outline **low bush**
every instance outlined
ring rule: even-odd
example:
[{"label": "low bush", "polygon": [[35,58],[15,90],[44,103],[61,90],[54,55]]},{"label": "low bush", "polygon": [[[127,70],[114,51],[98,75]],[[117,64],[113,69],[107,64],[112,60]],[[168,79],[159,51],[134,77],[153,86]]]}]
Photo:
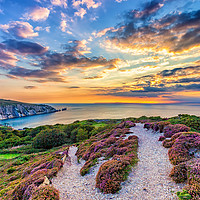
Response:
[{"label": "low bush", "polygon": [[185,125],[181,124],[176,124],[174,125],[169,125],[164,128],[164,136],[167,138],[171,138],[175,133],[182,132],[189,132],[190,130],[190,128]]},{"label": "low bush", "polygon": [[47,186],[41,186],[37,188],[34,190],[34,194],[32,196],[31,200],[59,200],[59,191],[51,186],[49,185],[45,185]]},{"label": "low bush", "polygon": [[43,149],[51,149],[49,148],[60,146],[65,143],[65,139],[66,139],[65,135],[61,130],[57,129],[53,128],[55,129],[47,129],[43,130],[34,138],[33,145],[34,148]]},{"label": "low bush", "polygon": [[195,151],[200,150],[200,133],[192,132],[184,133],[183,133],[176,139],[175,140],[172,146],[169,150],[168,153],[170,161],[173,165],[178,165],[179,163],[187,161],[195,157],[195,155],[191,152]]},{"label": "low bush", "polygon": [[173,167],[172,172],[171,170],[170,177],[177,183],[181,183],[186,181],[187,179],[187,168],[186,163],[181,163]]}]

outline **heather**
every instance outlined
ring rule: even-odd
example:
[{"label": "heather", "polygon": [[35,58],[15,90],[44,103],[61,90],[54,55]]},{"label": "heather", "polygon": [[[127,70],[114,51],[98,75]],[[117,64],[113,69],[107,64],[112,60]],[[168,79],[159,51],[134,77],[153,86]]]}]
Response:
[{"label": "heather", "polygon": [[127,138],[125,138],[127,134],[131,134],[128,128],[136,126],[133,122],[129,121],[124,121],[110,130],[106,130],[92,137],[88,140],[81,144],[77,152],[77,157],[86,161],[80,171],[80,175],[84,175],[89,172],[90,168],[98,162],[98,158],[102,157],[108,160],[101,165],[96,177],[96,187],[100,189],[103,193],[116,193],[121,187],[121,182],[125,181],[130,170],[132,165],[134,165],[137,161],[137,156],[138,138],[132,135]]},{"label": "heather", "polygon": [[187,182],[187,186],[185,188],[182,192],[177,193],[179,199],[195,199],[195,200],[200,198],[200,187],[199,189],[200,181],[199,170],[200,148],[200,133],[196,132],[191,132],[191,130],[195,130],[199,131],[199,126],[200,118],[196,116],[184,115],[179,115],[176,117],[172,117],[166,121],[154,122],[147,122],[144,124],[144,128],[153,130],[156,132],[158,131],[164,134],[157,139],[162,142],[163,147],[169,148],[168,154],[170,162],[174,165],[169,176],[177,183]]},{"label": "heather", "polygon": [[41,126],[34,128],[26,128],[22,130],[15,130],[10,127],[0,126],[0,199],[59,199],[59,192],[50,184],[51,180],[63,166],[62,159],[68,155],[68,147],[73,144],[78,147],[77,156],[79,161],[85,160],[79,174],[83,176],[90,173],[98,163],[101,163],[98,173],[95,175],[96,187],[104,193],[117,193],[121,188],[123,183],[127,178],[132,168],[137,162],[138,137],[134,135],[134,128],[130,132],[130,128],[134,127],[136,122],[144,123],[144,128],[153,130],[153,134],[160,132],[158,139],[164,147],[169,149],[168,153],[170,162],[174,165],[169,176],[177,183],[187,183],[184,190],[178,194],[180,199],[190,195],[192,199],[199,199],[200,183],[199,171],[200,147],[200,133],[193,131],[199,129],[193,122],[198,122],[199,118],[188,115],[180,115],[172,118],[150,117],[131,118],[112,120],[89,120],[79,121],[69,124],[61,124]]},{"label": "heather", "polygon": [[[68,146],[60,148],[49,151],[36,154],[22,155],[16,158],[7,161],[3,160],[0,161],[0,197],[3,199],[15,200],[26,199],[26,200],[31,199],[46,199],[47,195],[49,198],[47,199],[59,199],[59,195],[56,189],[49,185],[52,177],[56,175],[63,165],[62,158],[68,156]],[[35,194],[41,194],[39,196]]]},{"label": "heather", "polygon": [[194,132],[180,132],[173,135],[170,140],[166,139],[163,141],[163,145],[165,148],[167,143],[169,149],[170,148],[168,152],[169,159],[170,161],[174,166],[170,174],[171,177],[176,183],[187,182],[185,189],[182,193],[178,193],[178,196],[183,195],[189,195],[192,197],[189,199],[193,199],[195,200],[200,198],[200,133]]}]

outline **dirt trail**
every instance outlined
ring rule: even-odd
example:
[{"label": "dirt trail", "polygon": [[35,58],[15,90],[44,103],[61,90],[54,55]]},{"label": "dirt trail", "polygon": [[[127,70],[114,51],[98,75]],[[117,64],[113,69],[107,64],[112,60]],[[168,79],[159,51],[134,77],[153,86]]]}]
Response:
[{"label": "dirt trail", "polygon": [[57,188],[60,192],[60,199],[63,200],[71,199],[76,200],[99,200],[108,199],[127,200],[131,199],[136,200],[173,200],[177,199],[176,194],[177,191],[181,190],[184,185],[182,184],[176,184],[169,178],[169,174],[172,167],[168,159],[167,153],[167,149],[163,148],[161,143],[157,141],[160,133],[155,133],[151,130],[144,130],[142,124],[137,124],[136,127],[131,128],[132,134],[128,135],[137,135],[139,138],[139,144],[138,153],[139,161],[130,174],[129,179],[122,184],[122,189],[116,194],[102,194],[99,190],[95,188],[95,178],[97,173],[100,166],[104,161],[100,160],[98,165],[92,168],[90,174],[84,176],[80,176],[80,170],[84,163],[85,162],[78,163],[75,154],[78,148],[74,147],[70,147],[69,151],[69,155],[71,158],[71,166],[67,161],[61,170],[56,177],[52,181],[55,188]]}]

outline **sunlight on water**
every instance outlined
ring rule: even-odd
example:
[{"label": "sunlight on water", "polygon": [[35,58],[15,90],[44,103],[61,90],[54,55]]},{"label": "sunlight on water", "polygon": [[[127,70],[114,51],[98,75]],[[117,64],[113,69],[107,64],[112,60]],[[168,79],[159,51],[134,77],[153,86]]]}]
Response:
[{"label": "sunlight on water", "polygon": [[131,117],[139,117],[144,115],[148,116],[152,116],[171,117],[180,114],[193,114],[199,116],[200,114],[200,106],[184,105],[183,104],[177,105],[147,105],[125,104],[50,104],[54,107],[58,109],[64,108],[68,107],[68,110],[55,113],[40,115],[26,117],[6,120],[2,120],[0,123],[9,123],[13,127],[19,129],[26,127],[34,127],[42,125],[51,125],[59,123],[62,124],[70,123],[77,120],[92,119],[104,119],[111,118],[113,119]]}]

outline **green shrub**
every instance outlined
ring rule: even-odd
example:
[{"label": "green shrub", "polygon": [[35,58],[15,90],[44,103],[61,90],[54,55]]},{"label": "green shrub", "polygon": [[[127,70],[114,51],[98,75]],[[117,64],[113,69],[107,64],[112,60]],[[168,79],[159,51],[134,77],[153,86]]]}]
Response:
[{"label": "green shrub", "polygon": [[51,149],[49,148],[60,146],[65,143],[65,135],[61,130],[57,129],[47,129],[43,130],[38,134],[37,135],[34,139],[33,144],[32,144],[34,148],[43,149]]},{"label": "green shrub", "polygon": [[88,131],[85,129],[79,128],[77,132],[77,139],[78,141],[82,141],[86,139],[88,139]]},{"label": "green shrub", "polygon": [[7,174],[10,174],[14,172],[15,171],[17,170],[15,169],[11,167],[11,169],[10,167],[7,171]]},{"label": "green shrub", "polygon": [[177,192],[177,197],[178,195],[179,200],[191,199],[192,198],[190,194],[188,194],[186,190],[181,191],[183,192],[178,191],[180,192]]}]

